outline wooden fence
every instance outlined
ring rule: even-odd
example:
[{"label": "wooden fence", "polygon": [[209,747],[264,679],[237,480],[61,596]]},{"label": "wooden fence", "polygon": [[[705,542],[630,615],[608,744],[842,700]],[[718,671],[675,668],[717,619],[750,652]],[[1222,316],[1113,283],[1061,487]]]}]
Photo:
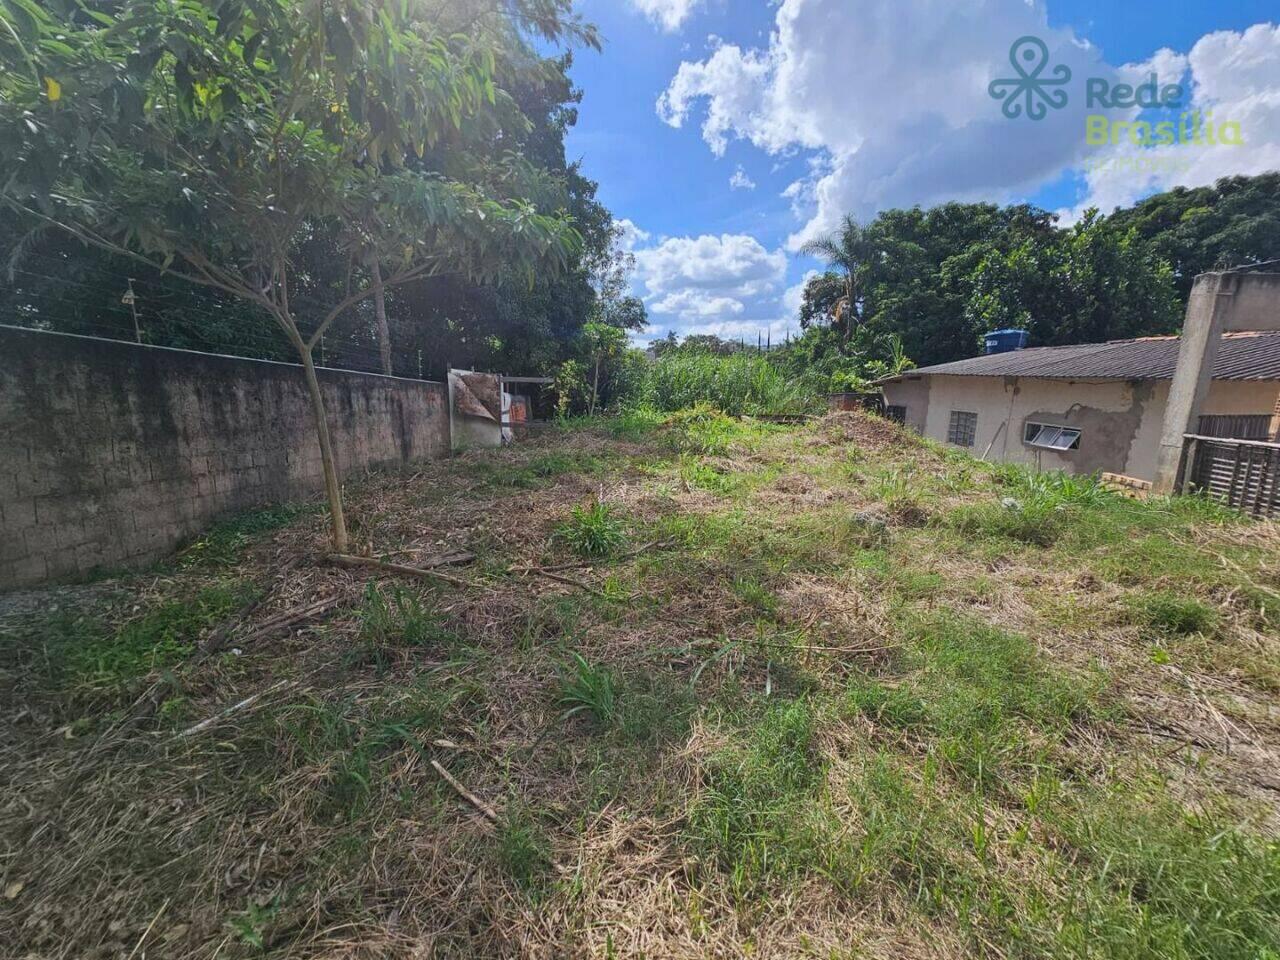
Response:
[{"label": "wooden fence", "polygon": [[1185,492],[1198,490],[1256,517],[1280,517],[1280,443],[1220,438],[1188,433],[1184,439],[1180,488]]}]

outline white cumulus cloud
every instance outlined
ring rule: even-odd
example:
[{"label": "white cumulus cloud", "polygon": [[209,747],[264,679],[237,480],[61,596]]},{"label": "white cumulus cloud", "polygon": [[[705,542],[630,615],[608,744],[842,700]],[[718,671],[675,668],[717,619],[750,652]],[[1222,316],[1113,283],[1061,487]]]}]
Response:
[{"label": "white cumulus cloud", "polygon": [[[702,60],[682,63],[656,104],[659,117],[676,128],[701,118],[701,135],[713,152],[721,156],[733,139],[742,139],[775,156],[798,150],[810,151],[811,170],[785,193],[804,225],[789,239],[789,248],[832,228],[846,211],[867,219],[886,207],[977,199],[1006,200],[1023,195],[1078,165],[1085,155],[1083,78],[1119,76],[1095,49],[1066,29],[1049,27],[1044,3],[1039,0],[989,0],[974,4],[865,0],[854,7],[845,0],[781,0],[767,45],[755,49],[723,43]],[[1012,41],[1027,35],[1040,37],[1048,47],[1047,78],[1059,64],[1071,69],[1074,83],[1067,106],[1040,120],[1006,118],[988,90],[992,80],[1015,75],[1009,56]]]},{"label": "white cumulus cloud", "polygon": [[676,32],[702,0],[630,0],[630,4],[667,32]]},{"label": "white cumulus cloud", "polygon": [[740,164],[731,176],[729,182],[730,188],[736,190],[740,189],[749,191],[756,189],[757,185],[746,172]]},{"label": "white cumulus cloud", "polygon": [[786,278],[787,256],[782,250],[770,250],[753,237],[742,233],[691,237],[664,237],[652,244],[634,250],[636,261],[635,282],[650,314],[651,332],[674,329],[681,333],[715,333],[722,336],[754,335],[753,331],[770,329],[781,320],[780,295]]},{"label": "white cumulus cloud", "polygon": [[637,226],[634,222],[626,218],[620,218],[615,221],[615,226],[619,229],[620,233],[618,241],[623,250],[632,251],[638,246],[647,242],[650,238],[650,234]]},{"label": "white cumulus cloud", "polygon": [[804,297],[804,290],[808,282],[820,274],[817,270],[810,269],[806,271],[800,281],[786,289],[781,298],[783,313],[786,318],[798,320],[800,310]]},{"label": "white cumulus cloud", "polygon": [[[1120,143],[1094,150],[1084,174],[1087,187],[1084,198],[1076,207],[1059,212],[1067,222],[1075,220],[1091,205],[1109,213],[1115,207],[1131,204],[1145,195],[1179,185],[1192,187],[1211,184],[1222,176],[1256,174],[1280,168],[1280,26],[1258,24],[1242,32],[1219,31],[1200,38],[1186,57],[1163,50],[1149,63],[1121,68],[1141,82],[1155,68],[1162,79],[1187,73],[1189,98],[1184,98],[1183,110],[1200,113],[1215,128],[1215,141],[1224,124],[1236,124],[1242,144],[1169,145],[1141,148],[1122,138]],[[1162,111],[1161,118],[1177,118],[1176,111]]]}]

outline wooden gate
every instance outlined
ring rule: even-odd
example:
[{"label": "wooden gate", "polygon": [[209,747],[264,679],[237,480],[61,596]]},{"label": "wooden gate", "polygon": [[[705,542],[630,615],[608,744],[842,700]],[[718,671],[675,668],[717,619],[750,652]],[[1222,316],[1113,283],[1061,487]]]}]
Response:
[{"label": "wooden gate", "polygon": [[1280,443],[1231,439],[1187,434],[1184,439],[1182,491],[1198,490],[1256,517],[1280,517]]}]

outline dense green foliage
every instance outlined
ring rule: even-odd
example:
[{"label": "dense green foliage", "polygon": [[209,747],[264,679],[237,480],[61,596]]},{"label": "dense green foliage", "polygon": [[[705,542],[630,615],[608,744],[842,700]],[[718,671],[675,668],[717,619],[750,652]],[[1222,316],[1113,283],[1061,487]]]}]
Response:
[{"label": "dense green foliage", "polygon": [[923,366],[974,355],[984,332],[1001,327],[1028,327],[1035,345],[1056,345],[1176,332],[1193,277],[1204,270],[1271,259],[1280,248],[1280,174],[1227,178],[1214,187],[1172,190],[1105,217],[1092,211],[1071,227],[1059,227],[1053,214],[1025,205],[1001,207],[987,203],[947,203],[928,209],[888,210],[863,227],[848,220],[830,238],[808,249],[827,261],[831,269],[808,282],[799,318],[804,325],[831,325],[864,353],[895,336],[912,359]]},{"label": "dense green foliage", "polygon": [[1213,186],[1192,188],[1178,187],[1142,200],[1133,207],[1114,211],[1109,220],[1124,230],[1131,228],[1173,267],[1178,295],[1185,301],[1197,273],[1273,259],[1280,255],[1280,173],[1273,172],[1255,176],[1224,177]]},{"label": "dense green foliage", "polygon": [[531,47],[538,41],[598,43],[593,30],[577,21],[570,0],[508,0],[504,3],[371,0],[222,0],[218,2],[139,0],[84,5],[64,0],[38,8],[24,0],[2,0],[5,39],[0,44],[0,203],[26,232],[18,252],[45,232],[60,235],[242,301],[263,330],[277,328],[305,368],[329,499],[334,549],[346,551],[348,539],[324,402],[314,369],[317,349],[324,360],[326,334],[355,308],[371,303],[378,312],[389,290],[448,273],[478,280],[565,274],[573,268],[583,242],[566,209],[564,185],[523,158],[515,131],[533,128],[505,84],[523,72],[541,69]]},{"label": "dense green foliage", "polygon": [[[594,199],[595,185],[564,159],[563,134],[575,122],[578,94],[567,79],[572,56],[543,57],[542,40],[596,41],[562,0],[415,4],[310,17],[303,2],[195,4],[54,4],[34,13],[15,0],[2,11],[15,30],[7,39],[6,142],[0,161],[9,171],[0,242],[12,270],[2,301],[11,317],[42,327],[133,338],[133,312],[119,301],[131,277],[143,340],[288,360],[294,349],[263,315],[281,306],[273,289],[261,303],[262,275],[285,262],[290,311],[309,333],[342,304],[317,347],[323,363],[361,367],[376,363],[376,325],[367,287],[375,265],[386,279],[395,373],[439,376],[446,362],[508,369],[544,368],[566,354],[577,329],[596,313],[635,324],[635,305],[608,286],[620,255],[610,214]],[[187,276],[214,284],[192,288],[177,278]],[[601,310],[599,291],[613,297],[613,310]]]},{"label": "dense green foliage", "polygon": [[649,368],[638,399],[660,410],[673,411],[695,407],[698,403],[709,404],[730,415],[765,413],[781,413],[804,407],[808,398],[786,375],[774,358],[742,352],[726,356],[696,351],[681,351],[667,354],[654,361]]}]

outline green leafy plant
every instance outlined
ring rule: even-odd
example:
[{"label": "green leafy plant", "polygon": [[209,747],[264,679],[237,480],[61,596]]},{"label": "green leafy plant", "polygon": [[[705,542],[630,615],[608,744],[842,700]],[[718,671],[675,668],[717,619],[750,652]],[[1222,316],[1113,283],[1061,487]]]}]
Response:
[{"label": "green leafy plant", "polygon": [[184,567],[201,566],[226,566],[238,560],[247,546],[259,535],[284,527],[311,508],[298,505],[281,505],[246,513],[215,524],[201,536],[181,551],[178,558],[179,565]]},{"label": "green leafy plant", "polygon": [[227,925],[235,936],[243,943],[260,951],[266,948],[266,930],[276,918],[282,906],[278,896],[265,903],[259,903],[250,898],[244,910],[234,915],[227,921]]},{"label": "green leafy plant", "polygon": [[620,549],[626,542],[625,524],[608,505],[597,500],[586,506],[578,505],[573,508],[569,518],[556,530],[555,539],[569,547],[572,551],[583,557],[606,557]]},{"label": "green leafy plant", "polygon": [[598,725],[605,726],[613,721],[617,708],[617,700],[613,675],[608,669],[591,664],[579,653],[574,653],[571,662],[562,668],[557,703],[564,708],[564,717],[569,718],[583,713],[588,714]]},{"label": "green leafy plant", "polygon": [[419,646],[455,639],[454,635],[442,626],[436,618],[424,605],[420,597],[399,586],[386,593],[375,583],[369,583],[366,588],[360,612],[361,629],[360,634],[363,640],[377,645],[394,646]]}]

